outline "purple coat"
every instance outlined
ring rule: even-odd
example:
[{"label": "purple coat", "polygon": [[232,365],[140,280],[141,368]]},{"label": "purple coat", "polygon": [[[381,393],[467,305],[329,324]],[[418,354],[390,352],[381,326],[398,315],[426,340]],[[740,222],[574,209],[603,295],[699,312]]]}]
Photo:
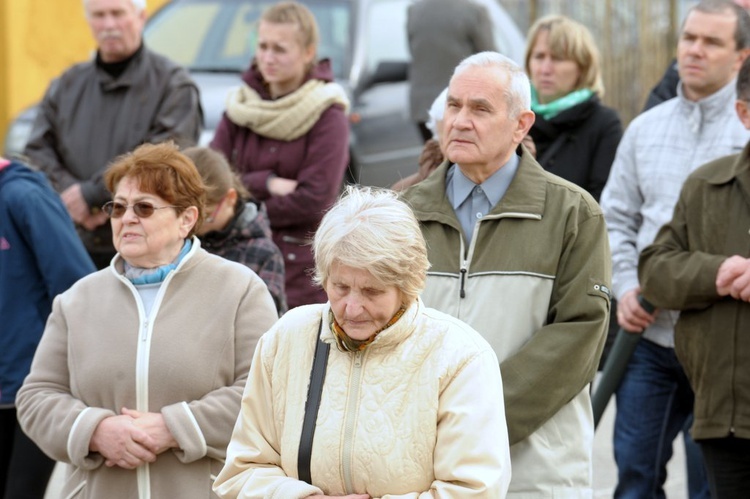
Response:
[{"label": "purple coat", "polygon": [[[342,106],[334,105],[323,112],[317,123],[303,137],[290,141],[277,140],[258,135],[246,127],[236,125],[224,114],[210,145],[225,155],[240,174],[243,182],[257,200],[264,202],[270,221],[274,241],[283,253],[285,263],[287,300],[290,308],[309,303],[323,302],[327,300],[325,293],[311,281],[310,271],[314,267],[310,241],[322,217],[334,202],[339,192],[348,162],[349,130],[347,117]],[[271,174],[284,178],[298,180],[297,189],[291,194],[282,197],[270,196],[266,186]],[[254,62],[243,75],[243,80],[265,100],[272,99]],[[328,82],[333,80],[330,62],[324,58],[312,69],[306,80],[317,79]]]}]

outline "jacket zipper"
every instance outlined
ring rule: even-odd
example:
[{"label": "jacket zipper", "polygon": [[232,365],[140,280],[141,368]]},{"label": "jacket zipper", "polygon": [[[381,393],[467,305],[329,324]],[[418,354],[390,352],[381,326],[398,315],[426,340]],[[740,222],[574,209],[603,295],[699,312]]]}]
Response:
[{"label": "jacket zipper", "polygon": [[461,265],[460,272],[460,298],[465,298],[466,295],[465,290],[465,280],[467,272],[467,260],[463,260]]},{"label": "jacket zipper", "polygon": [[347,403],[344,437],[342,455],[342,463],[345,488],[348,495],[354,493],[351,473],[352,445],[354,430],[354,424],[356,417],[360,387],[360,383],[363,367],[363,356],[362,352],[356,352],[354,356],[352,374],[350,384],[351,389]]}]

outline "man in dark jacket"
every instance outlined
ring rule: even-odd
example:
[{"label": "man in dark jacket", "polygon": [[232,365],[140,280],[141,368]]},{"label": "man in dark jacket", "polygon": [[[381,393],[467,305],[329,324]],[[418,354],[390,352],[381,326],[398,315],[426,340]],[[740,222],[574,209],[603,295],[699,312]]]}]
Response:
[{"label": "man in dark jacket", "polygon": [[[750,246],[748,238],[750,223],[750,142],[740,154],[723,157],[699,168],[685,181],[671,221],[662,227],[652,245],[644,249],[639,260],[639,276],[643,295],[655,306],[682,311],[675,327],[675,350],[695,393],[692,436],[702,447],[712,498],[745,497],[750,487],[750,381],[746,364],[750,359],[750,343],[746,340],[750,327]],[[737,112],[743,125],[750,130],[750,60],[744,60],[737,81]]]},{"label": "man in dark jacket", "polygon": [[54,461],[45,456],[21,430],[16,420],[15,395],[29,371],[31,362],[51,308],[53,298],[65,290],[81,277],[95,270],[58,195],[53,191],[42,174],[31,170],[24,165],[0,158],[0,317],[2,321],[0,328],[0,497],[28,497],[43,498],[47,482],[54,466]]},{"label": "man in dark jacket", "polygon": [[470,0],[419,0],[409,7],[407,22],[408,43],[412,61],[409,74],[410,86],[410,106],[412,118],[416,123],[425,142],[432,137],[432,132],[425,126],[428,119],[428,110],[434,100],[447,85],[456,65],[467,56],[483,51],[496,50],[491,19],[486,7]]},{"label": "man in dark jacket", "polygon": [[106,216],[98,208],[111,198],[102,181],[102,173],[111,160],[143,143],[173,140],[182,146],[193,145],[198,141],[202,120],[198,89],[184,69],[143,46],[142,33],[145,22],[145,0],[84,0],[86,17],[98,46],[95,59],[73,66],[51,83],[41,103],[25,153],[47,176],[62,198],[69,213],[78,226],[80,236],[98,268],[106,267],[115,253]]}]

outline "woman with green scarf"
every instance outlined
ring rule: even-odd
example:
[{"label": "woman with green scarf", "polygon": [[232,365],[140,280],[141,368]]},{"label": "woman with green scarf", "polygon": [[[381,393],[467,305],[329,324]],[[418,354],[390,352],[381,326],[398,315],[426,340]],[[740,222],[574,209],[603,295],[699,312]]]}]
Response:
[{"label": "woman with green scarf", "polygon": [[599,64],[599,53],[588,28],[562,15],[551,15],[540,19],[530,28],[524,66],[532,83],[532,109],[536,114],[536,120],[530,132],[537,149],[537,161],[546,169],[586,189],[598,200],[607,179],[623,130],[620,119],[614,110],[603,105],[599,99],[605,94]]}]

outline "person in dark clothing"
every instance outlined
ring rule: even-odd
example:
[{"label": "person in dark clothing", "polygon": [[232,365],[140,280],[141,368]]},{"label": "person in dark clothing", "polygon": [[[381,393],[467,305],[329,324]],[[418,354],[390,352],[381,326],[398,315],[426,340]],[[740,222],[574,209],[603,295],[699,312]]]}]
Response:
[{"label": "person in dark clothing", "polygon": [[332,206],[340,190],[349,158],[349,125],[347,117],[349,102],[345,90],[333,80],[330,59],[316,61],[318,38],[317,22],[308,8],[297,2],[281,2],[272,5],[262,14],[259,22],[257,48],[250,68],[242,75],[243,85],[229,96],[227,107],[210,146],[224,154],[254,198],[264,203],[268,211],[274,241],[284,255],[286,295],[289,307],[328,301],[325,292],[311,280],[313,257],[309,242],[325,212]]},{"label": "person in dark clothing", "polygon": [[418,0],[409,7],[407,17],[407,32],[411,63],[409,70],[409,88],[410,114],[425,142],[432,138],[432,131],[427,127],[429,107],[447,85],[455,67],[463,59],[473,54],[484,51],[493,51],[497,49],[493,36],[493,25],[487,8],[478,2],[470,0]]},{"label": "person in dark clothing", "polygon": [[539,19],[530,29],[525,59],[526,70],[532,82],[532,109],[537,116],[530,132],[537,149],[537,161],[547,170],[586,189],[597,201],[606,182],[623,130],[622,124],[615,110],[603,105],[600,100],[604,92],[599,62],[599,54],[589,30],[584,26],[562,15],[552,15]]},{"label": "person in dark clothing", "polygon": [[261,277],[269,289],[280,315],[287,311],[287,306],[284,288],[284,264],[283,257],[279,249],[273,241],[267,215],[264,206],[259,201],[253,200],[222,154],[209,148],[201,147],[191,147],[182,152],[193,161],[204,182],[206,190],[206,210],[208,215],[197,232],[202,242],[202,247],[211,253],[242,264],[248,267]]},{"label": "person in dark clothing", "polygon": [[142,32],[146,17],[144,0],[84,0],[87,21],[98,46],[95,59],[72,66],[50,84],[40,105],[24,154],[47,175],[53,187],[60,195],[88,251],[98,268],[106,268],[115,254],[110,227],[106,215],[98,208],[111,199],[102,180],[103,172],[112,160],[145,142],[156,143],[171,140],[184,147],[194,145],[198,140],[203,119],[198,89],[185,69],[166,58],[149,50],[142,42]]},{"label": "person in dark clothing", "polygon": [[9,498],[21,497],[42,499],[55,462],[45,455],[22,431],[17,422],[15,404],[16,393],[29,371],[33,356],[41,336],[55,296],[64,291],[80,278],[94,271],[94,266],[76,233],[72,222],[60,198],[52,189],[42,173],[36,172],[20,162],[12,162],[0,157],[0,316],[2,323],[0,330],[0,497]]}]

